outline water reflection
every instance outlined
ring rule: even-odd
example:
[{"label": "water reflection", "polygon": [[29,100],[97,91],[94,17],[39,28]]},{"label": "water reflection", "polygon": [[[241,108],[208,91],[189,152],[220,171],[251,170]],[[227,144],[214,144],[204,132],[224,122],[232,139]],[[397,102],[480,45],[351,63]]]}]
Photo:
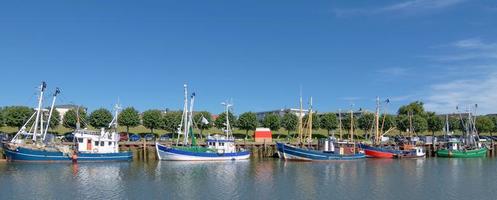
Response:
[{"label": "water reflection", "polygon": [[144,162],[103,163],[53,164],[13,163],[0,163],[0,191],[2,199],[146,199],[352,199],[482,199],[492,199],[497,195],[497,191],[491,189],[497,182],[497,162],[493,159],[435,159],[430,158],[397,160],[385,159],[371,159],[348,162],[288,162],[270,159],[253,160],[242,162],[159,162],[154,161]]}]

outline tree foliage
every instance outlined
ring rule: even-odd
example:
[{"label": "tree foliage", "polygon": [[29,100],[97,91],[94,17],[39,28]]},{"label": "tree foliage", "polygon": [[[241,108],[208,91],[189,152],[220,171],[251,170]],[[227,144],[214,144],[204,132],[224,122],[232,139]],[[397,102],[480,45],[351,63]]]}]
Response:
[{"label": "tree foliage", "polygon": [[[226,124],[225,126],[226,120],[226,113],[224,112],[220,114],[219,114],[214,123],[217,128],[222,129],[226,128]],[[233,114],[232,112],[228,112],[229,122],[232,127],[234,126],[236,122],[236,118]]]},{"label": "tree foliage", "polygon": [[50,129],[54,129],[56,128],[60,125],[61,121],[61,117],[59,112],[55,109],[53,109],[51,119],[50,117],[49,127]]},{"label": "tree foliage", "polygon": [[69,128],[76,129],[77,119],[77,115],[79,115],[80,124],[81,128],[87,127],[85,126],[87,125],[86,122],[87,117],[86,114],[86,109],[80,107],[78,114],[76,109],[71,109],[66,112],[63,117],[63,126],[67,128]]},{"label": "tree foliage", "polygon": [[4,126],[5,123],[4,118],[5,120],[4,113],[4,109],[0,107],[0,127]]},{"label": "tree foliage", "polygon": [[[320,128],[320,123],[321,123],[318,115],[316,114],[318,113],[313,113],[312,118],[312,129],[316,130]],[[304,127],[307,123],[308,123],[309,115],[305,115],[303,118]]]},{"label": "tree foliage", "polygon": [[338,121],[337,117],[335,113],[325,113],[327,114],[323,114],[320,118],[320,128],[324,129],[328,131],[328,135],[329,135],[331,130],[334,130],[338,128]]},{"label": "tree foliage", "polygon": [[283,127],[289,133],[291,132],[289,131],[294,131],[297,129],[298,125],[298,120],[299,122],[298,116],[292,113],[285,113],[283,117],[281,119],[281,127]]},{"label": "tree foliage", "polygon": [[9,107],[6,107],[4,111],[5,121],[6,126],[16,127],[20,129],[26,122],[31,116],[35,111],[31,108],[24,106],[13,106]]},{"label": "tree foliage", "polygon": [[275,114],[269,114],[265,116],[262,122],[263,126],[269,128],[273,131],[278,131],[280,129],[281,125],[280,116]]},{"label": "tree foliage", "polygon": [[437,132],[435,131],[439,131],[443,130],[444,124],[443,120],[439,117],[434,115],[427,118],[427,130],[432,132],[433,133]]},{"label": "tree foliage", "polygon": [[[205,130],[211,128],[213,124],[212,120],[211,113],[207,111],[203,111],[199,112],[196,112],[194,115],[194,121],[196,125],[196,126],[202,133],[202,130]],[[202,117],[203,117],[210,123],[204,124],[206,123],[202,123]]]},{"label": "tree foliage", "polygon": [[93,127],[98,129],[108,127],[110,122],[111,122],[113,117],[111,112],[103,107],[92,112],[89,117],[89,124]]},{"label": "tree foliage", "polygon": [[410,130],[410,126],[409,117],[406,115],[399,115],[397,118],[397,129],[401,131],[401,132],[405,131],[407,132],[408,131],[416,133],[420,133],[427,130],[428,126],[427,120],[421,116],[420,115],[416,115],[412,116],[412,130]]},{"label": "tree foliage", "polygon": [[140,125],[140,116],[138,111],[133,107],[126,107],[120,114],[119,112],[118,120],[118,124],[126,127],[126,133],[129,133],[129,128],[131,127],[135,127],[139,125]]},{"label": "tree foliage", "polygon": [[151,130],[151,133],[154,133],[154,129],[158,129],[158,128],[162,127],[163,120],[162,117],[162,112],[159,110],[148,110],[144,112],[143,113],[142,120],[143,126]]},{"label": "tree foliage", "polygon": [[410,104],[401,106],[398,110],[398,115],[420,115],[425,116],[426,114],[423,105],[424,105],[423,102],[417,101],[411,103]]},{"label": "tree foliage", "polygon": [[478,132],[483,133],[488,133],[492,132],[495,128],[495,126],[494,122],[491,117],[487,116],[479,116],[476,118],[476,122],[475,124],[478,131]]},{"label": "tree foliage", "polygon": [[379,123],[379,128],[383,130],[383,131],[387,131],[391,129],[396,127],[397,126],[397,122],[396,118],[392,115],[387,114],[383,114],[380,116]]},{"label": "tree foliage", "polygon": [[373,129],[375,125],[375,114],[371,113],[363,113],[357,120],[357,124],[358,128],[367,132],[370,130],[374,130]]},{"label": "tree foliage", "polygon": [[171,133],[176,133],[180,125],[182,116],[182,112],[180,111],[172,111],[165,113],[162,118],[162,128]]},{"label": "tree foliage", "polygon": [[239,129],[247,131],[246,132],[246,140],[248,137],[248,131],[251,130],[255,130],[257,126],[257,118],[255,113],[251,112],[246,112],[242,114],[241,114],[238,119],[237,126]]}]

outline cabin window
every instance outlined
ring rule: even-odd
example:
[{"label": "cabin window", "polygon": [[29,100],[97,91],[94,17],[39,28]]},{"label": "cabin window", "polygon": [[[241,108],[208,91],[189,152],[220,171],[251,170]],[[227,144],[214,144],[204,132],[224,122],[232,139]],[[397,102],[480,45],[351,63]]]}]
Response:
[{"label": "cabin window", "polygon": [[101,143],[100,141],[100,146],[104,146],[105,143],[102,141]]},{"label": "cabin window", "polygon": [[98,146],[99,144],[98,140],[97,142],[96,140],[94,143],[95,146]]},{"label": "cabin window", "polygon": [[76,139],[78,140],[78,143],[83,143],[83,139],[81,138]]},{"label": "cabin window", "polygon": [[108,145],[111,146],[112,146],[112,142],[108,142]]}]

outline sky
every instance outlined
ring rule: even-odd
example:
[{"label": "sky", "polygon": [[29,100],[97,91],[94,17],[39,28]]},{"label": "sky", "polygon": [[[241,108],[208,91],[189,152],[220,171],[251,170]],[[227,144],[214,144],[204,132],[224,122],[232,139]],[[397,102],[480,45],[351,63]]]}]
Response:
[{"label": "sky", "polygon": [[36,106],[37,86],[44,80],[48,85],[47,104],[55,87],[60,87],[62,92],[56,104],[79,104],[93,110],[101,107],[111,109],[118,100],[123,107],[132,106],[141,111],[149,109],[179,109],[183,107],[183,84],[187,83],[191,92],[197,93],[194,110],[206,110],[216,113],[223,112],[221,102],[229,100],[233,103],[235,113],[264,111],[285,108],[298,107],[300,89],[306,105],[312,95],[314,109],[320,112],[334,112],[338,110],[375,109],[375,97],[391,100],[382,107],[392,114],[401,105],[417,100],[424,102],[427,110],[443,113],[456,113],[456,108],[478,104],[478,113],[497,113],[497,2],[488,0],[441,0],[341,1],[244,1],[186,1],[113,0],[35,1],[1,1],[0,9],[0,106],[15,105]]}]

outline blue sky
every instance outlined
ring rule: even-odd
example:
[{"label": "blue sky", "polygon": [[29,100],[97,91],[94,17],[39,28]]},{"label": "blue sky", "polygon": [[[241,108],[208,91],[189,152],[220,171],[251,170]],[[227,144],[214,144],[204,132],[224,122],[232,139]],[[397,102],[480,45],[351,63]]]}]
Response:
[{"label": "blue sky", "polygon": [[305,99],[313,95],[315,108],[320,111],[331,111],[362,108],[373,109],[375,96],[392,99],[387,111],[393,112],[401,105],[417,100],[425,102],[427,109],[439,112],[454,112],[457,105],[464,106],[477,103],[481,113],[497,113],[497,1],[444,0],[366,1],[162,1],[86,0],[82,1],[11,1],[0,3],[0,105],[35,105],[36,87],[42,79],[47,81],[51,92],[55,86],[62,87],[62,93],[58,104],[81,104],[93,109],[101,107],[110,108],[119,98],[123,106],[133,106],[142,111],[152,108],[166,108],[177,109],[182,107],[182,85],[187,82],[197,94],[196,108],[217,113],[222,111],[221,101],[232,99],[235,105],[235,112],[258,111],[297,106],[301,85]]}]

